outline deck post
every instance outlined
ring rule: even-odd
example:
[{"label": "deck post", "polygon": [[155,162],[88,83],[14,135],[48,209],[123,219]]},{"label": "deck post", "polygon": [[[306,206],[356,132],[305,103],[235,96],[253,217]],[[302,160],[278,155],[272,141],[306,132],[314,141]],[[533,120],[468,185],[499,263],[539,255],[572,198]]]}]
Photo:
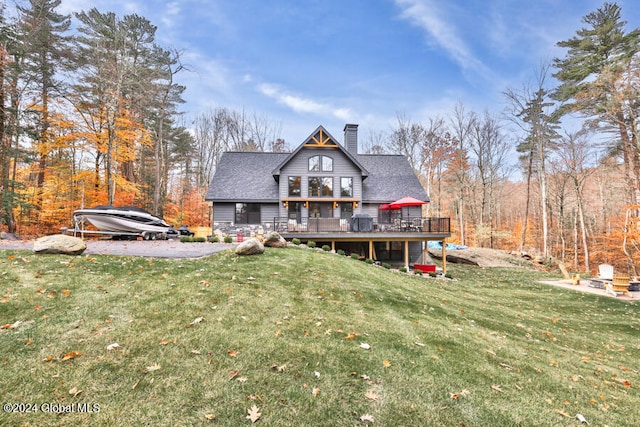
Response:
[{"label": "deck post", "polygon": [[409,241],[407,240],[405,240],[405,252],[405,266],[407,270],[407,273],[409,270]]},{"label": "deck post", "polygon": [[374,259],[373,252],[373,240],[369,240],[369,256],[368,258],[373,260]]}]

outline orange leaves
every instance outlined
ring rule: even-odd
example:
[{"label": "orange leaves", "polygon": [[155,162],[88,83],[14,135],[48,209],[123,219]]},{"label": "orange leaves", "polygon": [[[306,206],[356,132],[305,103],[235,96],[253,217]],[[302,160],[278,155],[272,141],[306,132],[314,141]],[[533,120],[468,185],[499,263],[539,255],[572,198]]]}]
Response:
[{"label": "orange leaves", "polygon": [[71,351],[73,352],[66,353],[61,356],[62,357],[56,358],[52,356],[47,356],[42,360],[45,362],[52,362],[58,360],[63,361],[67,361],[72,360],[81,355],[82,353],[79,351]]},{"label": "orange leaves", "polygon": [[64,361],[70,360],[75,358],[76,357],[81,355],[81,352],[79,351],[73,351],[69,353],[67,353],[63,356],[61,360]]}]

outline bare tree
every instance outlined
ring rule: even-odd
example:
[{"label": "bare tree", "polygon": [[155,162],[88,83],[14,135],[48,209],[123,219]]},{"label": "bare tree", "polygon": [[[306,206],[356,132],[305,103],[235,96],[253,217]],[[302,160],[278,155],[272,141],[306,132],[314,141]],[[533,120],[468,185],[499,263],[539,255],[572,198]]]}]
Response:
[{"label": "bare tree", "polygon": [[484,116],[475,121],[471,135],[471,150],[474,156],[475,164],[481,184],[481,193],[479,222],[476,227],[476,233],[479,238],[487,237],[489,241],[489,247],[493,247],[495,226],[494,222],[495,208],[494,192],[499,182],[506,174],[505,169],[509,144],[501,129],[499,122],[486,111]]},{"label": "bare tree", "polygon": [[462,103],[457,103],[455,107],[453,116],[450,120],[450,124],[453,136],[458,144],[454,161],[455,165],[453,171],[455,178],[457,190],[457,209],[459,224],[460,240],[462,244],[466,244],[466,229],[465,225],[466,215],[466,203],[465,201],[469,194],[469,184],[468,169],[469,165],[468,156],[468,148],[470,136],[476,120],[475,113],[466,111]]}]

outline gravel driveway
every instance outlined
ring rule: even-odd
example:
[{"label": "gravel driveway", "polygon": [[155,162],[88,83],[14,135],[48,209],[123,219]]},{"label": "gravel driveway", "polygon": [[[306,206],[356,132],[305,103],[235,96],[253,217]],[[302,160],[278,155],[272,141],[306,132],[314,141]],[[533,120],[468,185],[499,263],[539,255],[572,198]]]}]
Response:
[{"label": "gravel driveway", "polygon": [[[87,240],[86,239],[87,248],[83,254],[123,255],[162,258],[198,258],[206,256],[222,251],[235,248],[236,244],[214,243],[183,243],[178,240],[134,241]],[[33,240],[0,240],[0,250],[33,250]]]}]

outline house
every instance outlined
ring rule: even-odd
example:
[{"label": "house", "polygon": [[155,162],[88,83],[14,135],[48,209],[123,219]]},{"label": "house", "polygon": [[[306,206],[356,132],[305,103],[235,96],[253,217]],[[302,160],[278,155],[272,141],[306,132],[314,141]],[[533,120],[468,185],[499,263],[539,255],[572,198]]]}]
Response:
[{"label": "house", "polygon": [[[223,152],[205,199],[213,204],[213,228],[231,234],[244,235],[276,230],[287,240],[315,241],[319,245],[329,244],[334,251],[340,249],[382,262],[412,264],[421,262],[429,240],[445,241],[450,235],[450,218],[427,218],[423,215],[424,204],[430,200],[405,156],[358,154],[358,124],[347,124],[344,128],[344,144],[340,143],[321,125],[291,153],[251,152]],[[396,207],[389,204],[406,196],[416,199],[423,205]]]}]

